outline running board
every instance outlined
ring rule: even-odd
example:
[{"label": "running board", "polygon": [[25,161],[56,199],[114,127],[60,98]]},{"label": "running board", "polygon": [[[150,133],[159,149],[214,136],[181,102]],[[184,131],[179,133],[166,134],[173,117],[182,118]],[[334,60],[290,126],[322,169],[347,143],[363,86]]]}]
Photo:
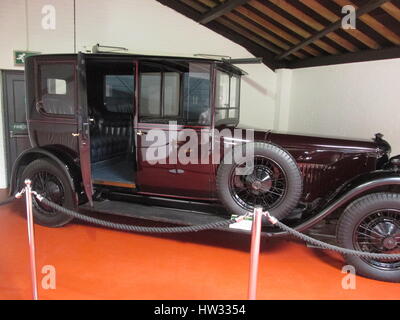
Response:
[{"label": "running board", "polygon": [[[201,225],[220,221],[225,219],[229,219],[229,217],[215,215],[203,212],[188,210],[155,206],[119,201],[106,200],[99,202],[94,202],[92,207],[88,204],[80,205],[80,211],[113,215],[122,216],[133,218],[178,225]],[[249,233],[249,231],[229,228],[221,228],[220,230],[243,233]]]}]

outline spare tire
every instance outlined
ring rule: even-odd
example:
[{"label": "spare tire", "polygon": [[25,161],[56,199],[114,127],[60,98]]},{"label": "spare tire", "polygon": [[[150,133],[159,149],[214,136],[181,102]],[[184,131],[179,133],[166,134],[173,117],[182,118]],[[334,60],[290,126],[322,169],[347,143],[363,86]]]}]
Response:
[{"label": "spare tire", "polygon": [[239,163],[232,161],[233,165],[222,162],[218,169],[217,176],[217,192],[220,200],[233,214],[242,215],[253,211],[255,207],[261,207],[272,215],[278,219],[283,219],[296,207],[302,194],[302,176],[294,159],[287,151],[273,144],[260,142],[253,143],[254,149],[253,161],[254,165],[253,170],[249,170],[247,174],[238,174],[237,168],[242,168],[242,172],[246,166],[246,161],[252,161],[245,157]]}]

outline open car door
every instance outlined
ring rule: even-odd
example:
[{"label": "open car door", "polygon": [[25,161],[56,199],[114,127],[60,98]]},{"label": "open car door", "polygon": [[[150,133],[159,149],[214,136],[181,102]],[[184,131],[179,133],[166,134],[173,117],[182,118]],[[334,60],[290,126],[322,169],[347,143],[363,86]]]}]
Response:
[{"label": "open car door", "polygon": [[78,121],[79,147],[81,172],[84,189],[91,207],[93,203],[92,197],[93,193],[93,188],[91,174],[91,165],[90,142],[90,129],[88,112],[87,93],[86,67],[85,54],[80,52],[78,55],[77,67],[78,89],[78,115],[77,113]]}]

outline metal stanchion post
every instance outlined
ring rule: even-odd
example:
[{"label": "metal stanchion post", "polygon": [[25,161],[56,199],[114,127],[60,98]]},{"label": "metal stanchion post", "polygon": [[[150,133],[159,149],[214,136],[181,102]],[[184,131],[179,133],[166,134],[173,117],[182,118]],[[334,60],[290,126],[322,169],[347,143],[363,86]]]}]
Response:
[{"label": "metal stanchion post", "polygon": [[260,245],[261,230],[263,210],[262,208],[255,208],[254,210],[252,228],[251,250],[249,279],[248,298],[250,300],[255,300],[256,298],[257,282],[259,261]]},{"label": "metal stanchion post", "polygon": [[26,186],[25,189],[26,205],[27,215],[28,237],[30,253],[30,261],[31,275],[32,283],[33,299],[38,300],[37,276],[36,271],[35,247],[34,232],[33,216],[32,207],[32,195],[31,182],[28,178],[24,181]]}]

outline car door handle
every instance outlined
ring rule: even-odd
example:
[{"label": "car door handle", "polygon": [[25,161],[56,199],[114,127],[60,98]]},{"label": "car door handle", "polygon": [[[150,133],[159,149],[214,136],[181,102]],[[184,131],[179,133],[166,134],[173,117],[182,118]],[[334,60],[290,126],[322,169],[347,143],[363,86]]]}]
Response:
[{"label": "car door handle", "polygon": [[146,135],[147,133],[140,130],[138,130],[136,134],[140,136]]},{"label": "car door handle", "polygon": [[45,112],[44,105],[42,101],[37,101],[36,104],[36,109],[39,113],[40,112],[44,113]]},{"label": "car door handle", "polygon": [[72,136],[74,137],[78,137],[81,135],[78,133],[72,133]]}]

